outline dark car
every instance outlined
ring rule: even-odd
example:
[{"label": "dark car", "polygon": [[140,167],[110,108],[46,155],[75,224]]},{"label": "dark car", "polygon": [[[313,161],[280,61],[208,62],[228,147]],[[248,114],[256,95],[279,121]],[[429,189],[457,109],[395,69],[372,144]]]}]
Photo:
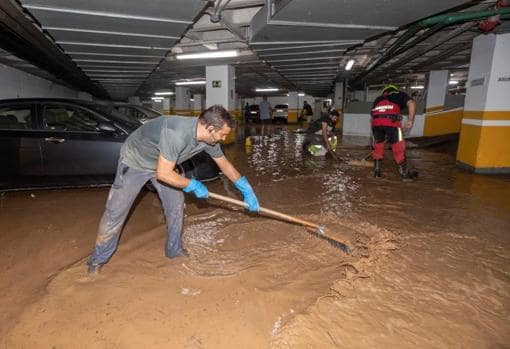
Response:
[{"label": "dark car", "polygon": [[260,122],[260,110],[259,105],[255,105],[255,104],[249,106],[249,115],[248,120],[254,122]]},{"label": "dark car", "polygon": [[[107,185],[113,182],[121,147],[130,132],[140,126],[141,122],[136,124],[119,116],[114,116],[99,112],[101,107],[94,106],[92,102],[58,99],[13,99],[0,101],[0,160],[3,166],[0,176],[0,191],[34,188],[53,188]],[[199,154],[197,158],[192,158],[182,164],[186,177],[202,180],[218,178],[218,170],[213,160],[206,154]]]}]

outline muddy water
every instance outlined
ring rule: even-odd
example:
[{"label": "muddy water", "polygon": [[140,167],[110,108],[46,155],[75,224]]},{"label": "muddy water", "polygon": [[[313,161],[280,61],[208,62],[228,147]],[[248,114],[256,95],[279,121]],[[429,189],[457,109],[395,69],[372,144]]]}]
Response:
[{"label": "muddy water", "polygon": [[[151,193],[143,193],[127,224],[118,251],[96,280],[86,277],[84,262],[92,246],[107,192],[103,189],[4,194],[0,202],[1,284],[0,347],[185,348],[353,348],[393,347],[404,348],[506,348],[510,342],[510,179],[506,177],[486,177],[460,172],[454,168],[455,155],[445,148],[410,149],[409,160],[420,172],[420,181],[402,184],[388,158],[383,180],[371,178],[369,167],[359,166],[369,150],[360,148],[340,148],[344,162],[302,155],[300,146],[304,136],[284,127],[275,127],[262,135],[259,128],[247,129],[252,145],[245,147],[244,140],[226,149],[227,156],[249,178],[263,206],[324,224],[336,236],[346,241],[355,251],[350,257],[295,225],[247,214],[240,209],[217,202],[187,202],[184,242],[191,256],[168,261],[163,255],[165,229],[158,199]],[[235,188],[223,180],[208,184],[211,191],[238,197]]]}]

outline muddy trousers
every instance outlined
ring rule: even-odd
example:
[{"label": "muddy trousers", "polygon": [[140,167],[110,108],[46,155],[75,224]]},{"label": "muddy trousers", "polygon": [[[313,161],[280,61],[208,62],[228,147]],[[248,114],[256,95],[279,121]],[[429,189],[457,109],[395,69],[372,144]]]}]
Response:
[{"label": "muddy trousers", "polygon": [[379,160],[383,159],[384,155],[384,145],[386,141],[391,144],[394,159],[397,164],[402,164],[405,160],[405,141],[403,138],[401,129],[397,127],[381,126],[372,127],[373,137],[374,137],[373,150],[372,155],[375,160]]},{"label": "muddy trousers", "polygon": [[136,198],[146,182],[150,180],[157,191],[163,207],[167,225],[167,239],[165,249],[165,253],[167,257],[171,258],[182,252],[182,242],[181,235],[183,223],[184,203],[184,195],[182,191],[171,187],[161,183],[156,180],[154,171],[144,171],[131,168],[119,161],[115,180],[110,190],[105,211],[99,225],[98,233],[95,247],[91,256],[88,261],[87,265],[101,265],[107,263],[117,248],[120,235],[123,225]]}]

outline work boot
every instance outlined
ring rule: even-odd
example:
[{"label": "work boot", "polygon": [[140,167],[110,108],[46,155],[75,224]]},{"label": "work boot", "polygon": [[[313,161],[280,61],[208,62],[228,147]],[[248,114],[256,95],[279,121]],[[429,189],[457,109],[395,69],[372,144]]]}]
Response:
[{"label": "work boot", "polygon": [[418,175],[417,171],[413,171],[408,169],[407,163],[408,162],[404,161],[398,165],[398,170],[402,179],[406,181],[409,181],[414,179],[418,177]]},{"label": "work boot", "polygon": [[382,177],[382,159],[375,159],[374,162],[374,177],[378,178]]},{"label": "work boot", "polygon": [[96,276],[101,272],[102,266],[103,265],[95,264],[90,264],[92,265],[88,265],[88,274],[91,276]]}]

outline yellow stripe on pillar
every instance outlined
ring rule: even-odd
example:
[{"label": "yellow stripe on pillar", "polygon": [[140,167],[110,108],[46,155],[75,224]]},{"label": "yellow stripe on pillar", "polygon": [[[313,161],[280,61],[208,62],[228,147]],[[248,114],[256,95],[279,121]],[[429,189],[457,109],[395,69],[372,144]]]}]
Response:
[{"label": "yellow stripe on pillar", "polygon": [[300,113],[300,109],[288,109],[288,120],[287,118],[288,123],[297,123],[299,114]]},{"label": "yellow stripe on pillar", "polygon": [[477,172],[488,172],[497,171],[497,169],[510,169],[510,111],[469,111],[464,113],[457,156],[457,160],[460,164],[465,165]]},{"label": "yellow stripe on pillar", "polygon": [[464,111],[463,116],[464,119],[491,120],[510,120],[510,111]]}]

